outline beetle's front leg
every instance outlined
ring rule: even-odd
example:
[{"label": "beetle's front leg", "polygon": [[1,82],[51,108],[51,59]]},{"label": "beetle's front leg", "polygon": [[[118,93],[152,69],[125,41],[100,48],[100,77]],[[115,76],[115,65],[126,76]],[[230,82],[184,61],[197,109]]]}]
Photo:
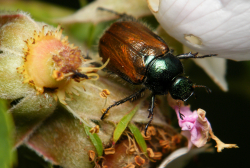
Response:
[{"label": "beetle's front leg", "polygon": [[149,125],[153,119],[153,115],[154,115],[153,111],[155,99],[155,95],[153,93],[151,100],[150,108],[148,109],[149,113],[148,118],[150,118],[150,119],[145,128],[145,132],[144,133],[146,137],[147,130]]}]

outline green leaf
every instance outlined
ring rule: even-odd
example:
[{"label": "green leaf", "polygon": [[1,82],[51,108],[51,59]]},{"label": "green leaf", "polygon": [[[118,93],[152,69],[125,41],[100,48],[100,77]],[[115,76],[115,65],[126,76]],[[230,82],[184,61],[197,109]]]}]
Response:
[{"label": "green leaf", "polygon": [[9,115],[7,112],[7,108],[6,103],[4,100],[0,100],[0,167],[3,168],[8,168],[12,167],[15,161],[15,154],[13,151],[13,136],[12,138],[13,130],[13,122],[11,119],[10,113]]},{"label": "green leaf", "polygon": [[133,124],[129,123],[128,126],[130,130],[134,136],[136,140],[136,141],[144,154],[147,156],[147,145],[142,135],[141,134],[140,129],[139,131],[138,127]]},{"label": "green leaf", "polygon": [[122,118],[119,122],[116,127],[113,135],[113,140],[115,144],[119,139],[123,132],[126,128],[128,124],[131,120],[135,113],[136,112],[138,111],[139,105],[137,105],[134,109]]},{"label": "green leaf", "polygon": [[91,129],[91,128],[87,126],[84,125],[84,128],[86,133],[89,137],[92,143],[95,147],[97,151],[97,153],[99,157],[103,155],[103,145],[101,140],[97,134],[95,133],[93,134],[88,131]]}]

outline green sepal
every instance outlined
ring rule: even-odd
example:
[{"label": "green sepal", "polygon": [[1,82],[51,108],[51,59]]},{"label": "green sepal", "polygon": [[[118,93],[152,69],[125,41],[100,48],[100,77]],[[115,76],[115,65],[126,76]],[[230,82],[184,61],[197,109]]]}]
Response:
[{"label": "green sepal", "polygon": [[130,122],[133,117],[136,111],[137,113],[139,106],[138,104],[136,107],[122,118],[117,125],[114,132],[113,137],[113,142],[116,143],[119,139],[124,131],[127,127],[128,123]]},{"label": "green sepal", "polygon": [[99,157],[103,155],[103,145],[101,140],[97,134],[95,132],[94,134],[90,133],[90,129],[92,128],[89,127],[84,125],[84,128],[86,133],[89,137],[92,143],[95,147],[98,155]]},{"label": "green sepal", "polygon": [[131,123],[129,123],[128,126],[133,135],[141,150],[145,155],[146,156],[148,157],[147,152],[147,145],[145,141],[145,140],[141,134],[141,133],[138,127],[135,125]]}]

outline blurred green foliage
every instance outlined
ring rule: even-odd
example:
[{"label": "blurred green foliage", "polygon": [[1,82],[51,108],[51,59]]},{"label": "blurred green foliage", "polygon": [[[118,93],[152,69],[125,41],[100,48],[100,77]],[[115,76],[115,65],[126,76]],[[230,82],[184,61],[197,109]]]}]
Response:
[{"label": "blurred green foliage", "polygon": [[12,167],[15,162],[16,158],[15,151],[13,151],[13,139],[12,137],[14,128],[13,126],[13,122],[10,114],[8,113],[7,112],[7,108],[6,101],[4,100],[0,100],[0,167],[3,168],[8,168]]}]

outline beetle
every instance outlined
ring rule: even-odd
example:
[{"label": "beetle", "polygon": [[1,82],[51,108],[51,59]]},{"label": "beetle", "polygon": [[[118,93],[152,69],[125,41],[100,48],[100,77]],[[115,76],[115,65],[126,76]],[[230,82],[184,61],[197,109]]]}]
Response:
[{"label": "beetle", "polygon": [[[164,40],[138,21],[133,17],[125,14],[121,14],[111,10],[103,8],[97,8],[99,9],[113,13],[119,16],[120,18],[108,28],[100,39],[98,48],[100,57],[101,57],[104,64],[109,58],[109,62],[106,67],[109,70],[133,85],[140,85],[144,86],[140,90],[129,96],[109,106],[102,115],[101,119],[104,119],[105,115],[112,107],[117,106],[130,100],[131,100],[139,95],[147,89],[151,90],[152,94],[148,117],[150,119],[145,128],[145,135],[147,130],[147,129],[153,118],[154,113],[153,112],[154,104],[156,95],[167,95],[169,92],[173,99],[185,101],[194,94],[194,88],[199,87],[204,87],[208,92],[212,92],[208,87],[201,85],[195,85],[189,78],[184,76],[184,70],[180,59],[195,58],[202,58],[214,56],[218,54],[213,54],[200,56],[196,53],[192,54],[191,52],[175,56],[173,54],[173,50],[169,50],[168,46]],[[185,116],[179,112],[181,119]]]}]

